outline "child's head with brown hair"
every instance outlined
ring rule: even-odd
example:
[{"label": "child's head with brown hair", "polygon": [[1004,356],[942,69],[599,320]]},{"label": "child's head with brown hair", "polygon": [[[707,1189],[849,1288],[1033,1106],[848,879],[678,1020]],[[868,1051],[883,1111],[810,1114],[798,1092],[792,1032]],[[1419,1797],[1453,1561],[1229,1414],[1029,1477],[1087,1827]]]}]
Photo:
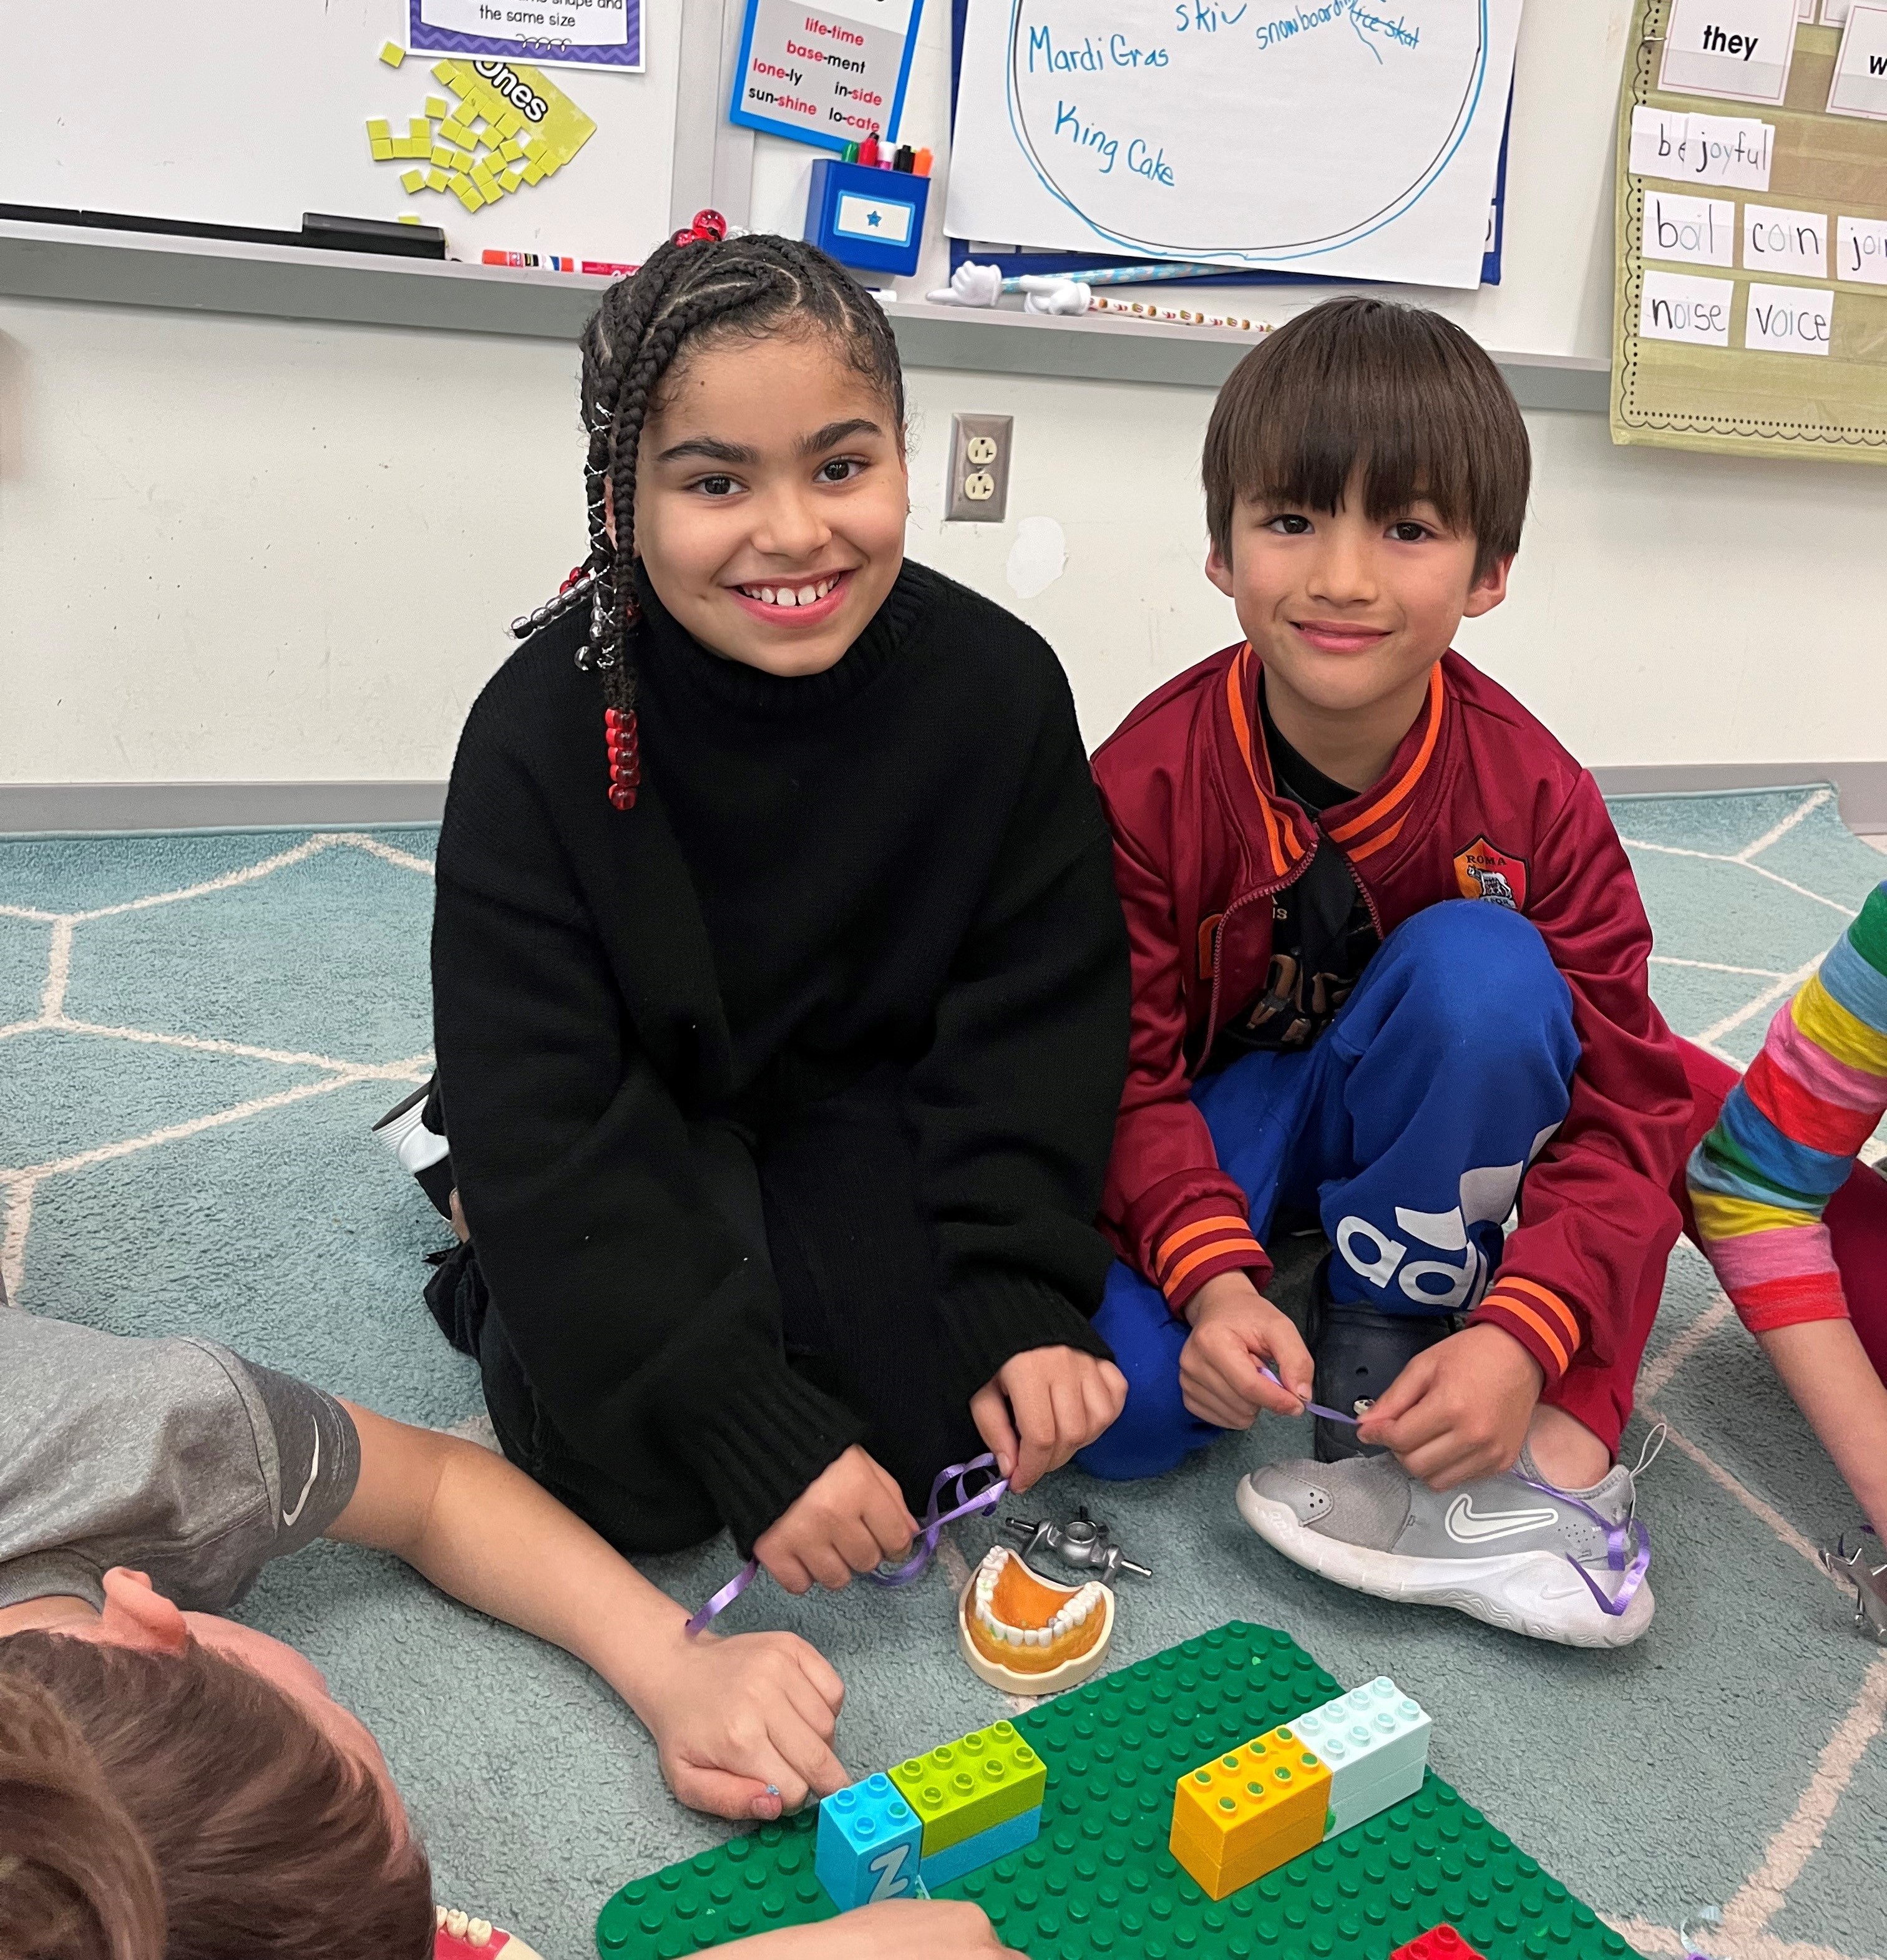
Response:
[{"label": "child's head with brown hair", "polygon": [[0,1960],[332,1960],[336,1955],[425,1960],[433,1951],[434,1915],[428,1862],[387,1790],[279,1687],[194,1640],[164,1650],[40,1631],[0,1639]]},{"label": "child's head with brown hair", "polygon": [[908,501],[902,374],[896,343],[883,310],[843,268],[809,244],[762,234],[733,240],[701,236],[663,245],[634,275],[610,288],[581,339],[593,622],[586,660],[603,672],[609,706],[626,718],[635,708],[637,566],[669,612],[711,652],[784,676],[819,673],[840,659],[886,597],[900,570]]},{"label": "child's head with brown hair", "polygon": [[1420,702],[1427,673],[1460,623],[1499,604],[1521,535],[1530,482],[1530,443],[1516,403],[1491,359],[1465,331],[1434,312],[1372,298],[1331,300],[1292,320],[1248,354],[1221,388],[1208,428],[1202,467],[1211,545],[1208,576],[1234,600],[1242,626],[1265,663],[1268,697],[1297,695],[1307,711],[1327,718],[1373,712],[1389,721]]}]

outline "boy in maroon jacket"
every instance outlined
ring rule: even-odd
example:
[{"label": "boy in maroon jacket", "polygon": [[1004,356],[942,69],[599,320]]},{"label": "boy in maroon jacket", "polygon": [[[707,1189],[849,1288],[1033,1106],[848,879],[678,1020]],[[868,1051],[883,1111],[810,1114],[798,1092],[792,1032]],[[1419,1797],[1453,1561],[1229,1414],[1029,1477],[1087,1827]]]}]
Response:
[{"label": "boy in maroon jacket", "polygon": [[[1267,1465],[1239,1485],[1242,1514],[1278,1551],[1336,1581],[1385,1596],[1443,1602],[1540,1637],[1602,1647],[1635,1640],[1653,1612],[1631,1474],[1613,1459],[1679,1219],[1673,1196],[1691,1101],[1674,1042],[1646,990],[1650,931],[1632,875],[1593,779],[1526,709],[1449,648],[1458,624],[1500,603],[1520,535],[1531,466],[1525,425],[1497,369],[1467,334],[1430,312],[1348,298],[1300,316],[1248,355],[1220,392],[1205,442],[1210,578],[1233,600],[1246,638],[1160,689],[1095,756],[1132,944],[1135,1001],[1130,1059],[1103,1215],[1120,1255],[1096,1321],[1131,1384],[1122,1418],[1081,1459],[1099,1475],[1155,1475],[1225,1430],[1317,1401],[1316,1460]],[[1261,1243],[1280,1218],[1320,1221],[1334,1249],[1319,1273],[1308,1341],[1262,1295],[1271,1267]]]}]

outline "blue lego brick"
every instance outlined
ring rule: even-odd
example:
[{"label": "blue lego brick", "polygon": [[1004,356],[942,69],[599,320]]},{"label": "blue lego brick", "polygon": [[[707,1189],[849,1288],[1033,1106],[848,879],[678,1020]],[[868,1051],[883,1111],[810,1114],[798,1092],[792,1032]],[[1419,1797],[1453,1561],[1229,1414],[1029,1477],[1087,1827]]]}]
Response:
[{"label": "blue lego brick", "polygon": [[822,158],[813,164],[804,231],[805,238],[844,264],[858,269],[908,276],[918,270],[930,178]]},{"label": "blue lego brick", "polygon": [[1334,1777],[1325,1836],[1332,1838],[1356,1826],[1421,1790],[1427,1772],[1424,1764],[1409,1764],[1388,1775],[1364,1783],[1348,1784],[1340,1793],[1335,1790]]},{"label": "blue lego brick", "polygon": [[840,1911],[915,1893],[921,1853],[922,1823],[886,1776],[877,1774],[827,1796],[820,1804],[815,1859],[815,1875]]},{"label": "blue lego brick", "polygon": [[1039,1806],[937,1852],[922,1861],[920,1869],[926,1888],[932,1890],[1032,1844],[1039,1835],[1042,1812]]},{"label": "blue lego brick", "polygon": [[1338,1791],[1347,1780],[1363,1783],[1376,1777],[1402,1774],[1408,1764],[1426,1765],[1431,1723],[1429,1716],[1388,1677],[1383,1675],[1299,1717],[1293,1725],[1297,1736],[1329,1764]]}]

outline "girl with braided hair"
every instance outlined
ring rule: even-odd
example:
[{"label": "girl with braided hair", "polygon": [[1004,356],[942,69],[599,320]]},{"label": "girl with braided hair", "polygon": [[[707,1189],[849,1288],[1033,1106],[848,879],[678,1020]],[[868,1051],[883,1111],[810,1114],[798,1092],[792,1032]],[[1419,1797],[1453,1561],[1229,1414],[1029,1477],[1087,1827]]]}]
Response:
[{"label": "girl with braided hair", "polygon": [[456,759],[438,854],[433,963],[438,1080],[425,1106],[397,1115],[409,1162],[469,1232],[428,1293],[442,1327],[478,1360],[504,1451],[624,1551],[666,1551],[727,1529],[790,1590],[840,1586],[905,1549],[935,1473],[987,1446],[1018,1491],[1074,1454],[1119,1413],[1125,1385],[1091,1324],[1110,1257],[1093,1223],[1125,1068],[1128,974],[1108,844],[1064,674],[1044,641],[994,604],[904,557],[908,497],[902,377],[883,313],[840,266],[797,240],[751,236],[670,243],[606,295],[581,343],[590,554],[580,579],[536,616],[471,712]]}]

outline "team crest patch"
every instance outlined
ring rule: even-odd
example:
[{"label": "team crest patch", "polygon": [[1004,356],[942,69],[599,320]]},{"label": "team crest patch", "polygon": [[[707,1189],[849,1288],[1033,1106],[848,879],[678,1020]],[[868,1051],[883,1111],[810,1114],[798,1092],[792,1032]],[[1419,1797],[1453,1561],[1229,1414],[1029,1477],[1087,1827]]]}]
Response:
[{"label": "team crest patch", "polygon": [[1453,859],[1459,889],[1464,898],[1485,899],[1516,912],[1524,912],[1527,892],[1527,867],[1525,861],[1502,852],[1484,836],[1480,836]]}]

